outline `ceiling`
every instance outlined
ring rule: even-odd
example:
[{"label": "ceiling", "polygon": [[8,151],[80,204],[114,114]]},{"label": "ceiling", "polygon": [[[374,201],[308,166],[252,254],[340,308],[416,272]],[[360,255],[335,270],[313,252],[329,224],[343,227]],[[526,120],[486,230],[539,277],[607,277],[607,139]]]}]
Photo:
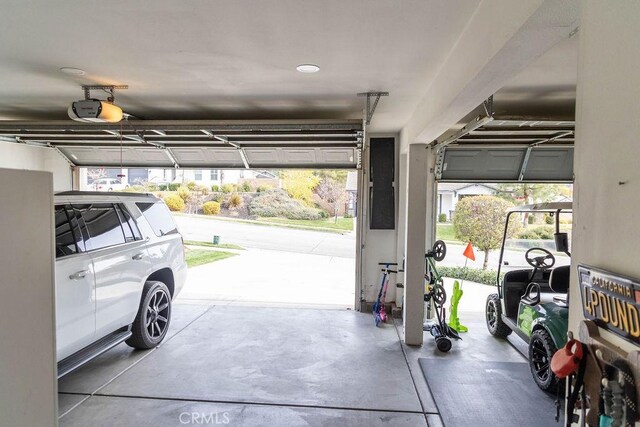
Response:
[{"label": "ceiling", "polygon": [[[369,129],[381,132],[398,131],[408,120],[480,1],[476,0],[404,0],[400,3],[386,0],[334,0],[312,1],[290,0],[179,1],[168,0],[55,2],[40,0],[3,1],[0,29],[0,120],[36,120],[65,119],[68,103],[83,97],[80,84],[128,84],[130,89],[116,92],[116,102],[127,112],[145,120],[312,119],[358,119],[362,117],[363,99],[355,96],[359,91],[388,91],[391,95],[381,100]],[[317,74],[301,74],[294,69],[301,63],[315,63],[322,69]],[[86,71],[86,76],[74,77],[59,72],[60,67],[77,67]]]}]

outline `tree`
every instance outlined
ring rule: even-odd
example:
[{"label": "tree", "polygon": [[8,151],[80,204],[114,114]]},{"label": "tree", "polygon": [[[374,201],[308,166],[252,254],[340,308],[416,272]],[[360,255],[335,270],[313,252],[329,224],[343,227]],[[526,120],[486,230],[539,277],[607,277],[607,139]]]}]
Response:
[{"label": "tree", "polygon": [[345,184],[331,178],[326,178],[318,184],[315,190],[316,194],[325,202],[330,206],[334,214],[335,219],[335,223],[337,223],[339,205],[345,201],[346,197]]},{"label": "tree", "polygon": [[[518,183],[516,184],[501,184],[497,186],[501,191],[500,196],[505,199],[511,201],[516,205],[524,205],[536,203],[543,203],[557,201],[562,198],[568,200],[572,200],[572,187],[568,185],[558,184],[544,184]],[[524,227],[528,226],[529,214],[525,213],[522,218]]]},{"label": "tree", "polygon": [[320,181],[318,177],[313,174],[313,171],[295,169],[297,170],[286,170],[281,173],[282,186],[292,198],[299,200],[309,206],[314,206],[313,199],[313,191]]},{"label": "tree", "polygon": [[[463,241],[469,241],[484,253],[483,269],[487,269],[489,252],[500,247],[502,241],[507,210],[514,205],[506,200],[493,196],[466,197],[457,203],[453,220],[453,224],[456,237]],[[520,229],[520,222],[511,220],[507,237],[513,237]]]}]

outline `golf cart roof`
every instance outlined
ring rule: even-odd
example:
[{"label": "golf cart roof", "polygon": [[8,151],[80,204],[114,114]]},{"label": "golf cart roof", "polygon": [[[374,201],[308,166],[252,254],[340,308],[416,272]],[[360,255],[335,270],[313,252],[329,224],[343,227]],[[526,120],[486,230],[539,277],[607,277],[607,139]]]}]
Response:
[{"label": "golf cart roof", "polygon": [[553,202],[551,203],[543,203],[535,204],[520,206],[509,209],[509,212],[555,212],[559,210],[566,211],[572,211],[572,202]]}]

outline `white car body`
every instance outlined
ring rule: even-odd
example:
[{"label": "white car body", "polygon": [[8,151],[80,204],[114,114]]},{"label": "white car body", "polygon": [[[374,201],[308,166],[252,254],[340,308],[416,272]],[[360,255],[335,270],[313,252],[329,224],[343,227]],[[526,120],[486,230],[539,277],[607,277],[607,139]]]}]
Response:
[{"label": "white car body", "polygon": [[57,349],[57,360],[61,361],[98,342],[118,330],[129,327],[134,322],[140,306],[144,286],[147,281],[153,280],[164,282],[174,299],[185,283],[187,270],[182,239],[168,210],[163,201],[151,195],[131,193],[110,194],[85,192],[67,192],[58,194],[54,197],[56,213],[56,261],[55,266]]},{"label": "white car body", "polygon": [[122,183],[119,179],[111,178],[101,178],[93,181],[92,186],[96,191],[121,191],[129,187],[127,184]]}]

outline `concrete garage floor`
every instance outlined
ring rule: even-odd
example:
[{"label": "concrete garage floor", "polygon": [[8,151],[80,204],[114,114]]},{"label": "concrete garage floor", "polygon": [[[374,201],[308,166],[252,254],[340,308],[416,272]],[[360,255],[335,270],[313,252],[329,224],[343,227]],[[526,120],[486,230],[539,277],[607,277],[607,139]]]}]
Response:
[{"label": "concrete garage floor", "polygon": [[[442,425],[418,364],[419,357],[453,357],[508,361],[522,360],[522,356],[507,342],[494,339],[486,332],[481,313],[471,307],[462,316],[472,331],[446,355],[439,354],[429,336],[422,348],[412,348],[400,344],[397,325],[389,324],[375,329],[371,315],[345,310],[301,309],[176,303],[168,337],[156,350],[135,351],[123,344],[59,381],[59,411],[61,426],[113,425],[126,426],[154,425],[165,426],[224,424],[234,426],[316,426],[320,425],[375,426],[437,426]],[[474,295],[487,293],[491,288],[469,288],[469,302],[478,300]]]}]

